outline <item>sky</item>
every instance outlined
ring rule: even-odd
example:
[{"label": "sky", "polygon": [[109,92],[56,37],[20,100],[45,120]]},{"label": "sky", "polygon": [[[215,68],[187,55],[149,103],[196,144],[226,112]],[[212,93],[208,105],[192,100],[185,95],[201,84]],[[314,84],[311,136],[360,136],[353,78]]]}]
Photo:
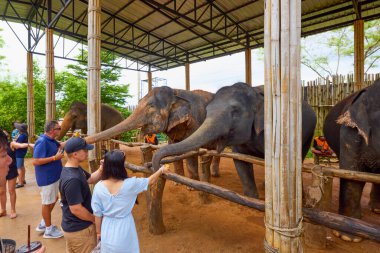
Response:
[{"label": "sky", "polygon": [[[245,81],[244,52],[196,63],[190,65],[190,89],[203,89],[211,92],[215,92],[221,87],[230,85],[240,81]],[[24,80],[26,76],[26,51],[5,21],[0,21],[0,28],[4,30],[0,32],[0,34],[5,41],[5,47],[0,50],[0,54],[6,57],[6,65],[0,69],[5,70],[0,72],[0,79],[7,75],[16,80]],[[147,79],[147,73],[128,70],[123,70],[119,83],[126,83],[130,84],[130,92],[133,97],[126,102],[130,105],[136,105],[138,102],[138,79],[143,80]],[[185,89],[185,67],[179,67],[170,70],[153,72],[151,76],[167,79],[167,85],[173,88]],[[256,50],[252,50],[252,81],[254,86],[264,84],[264,70],[263,61]],[[320,36],[316,35],[302,40],[302,43],[308,43],[315,50],[329,50],[320,46]],[[12,28],[18,35],[21,41],[26,43],[27,39],[27,32],[23,25],[14,23],[10,23]],[[301,79],[308,81],[314,80],[317,76],[316,74],[304,66],[301,66]],[[353,59],[345,57],[340,65],[345,74],[353,72]],[[68,63],[72,65],[73,61],[55,58],[55,66],[57,71],[62,71]],[[63,40],[54,35],[54,42],[58,41],[55,49],[56,55],[62,55],[63,47],[62,48]],[[79,48],[74,47],[75,43],[67,40],[65,40],[66,49],[74,46],[71,56],[77,54]],[[40,52],[45,52],[45,37],[43,37],[36,50]],[[34,59],[38,60],[42,69],[45,64],[45,56],[34,55]],[[147,88],[145,85],[142,90],[146,92]]]}]

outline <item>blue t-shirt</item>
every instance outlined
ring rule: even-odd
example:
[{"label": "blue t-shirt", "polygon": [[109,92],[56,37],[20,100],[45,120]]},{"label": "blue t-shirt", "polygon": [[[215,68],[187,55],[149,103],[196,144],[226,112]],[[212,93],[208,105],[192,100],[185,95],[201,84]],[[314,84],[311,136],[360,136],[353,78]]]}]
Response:
[{"label": "blue t-shirt", "polygon": [[[52,184],[58,181],[60,177],[62,169],[62,165],[61,160],[56,160],[43,165],[35,166],[36,179],[38,186],[44,186]],[[55,156],[58,151],[60,144],[55,140],[44,134],[42,134],[35,144],[33,158],[43,158]]]},{"label": "blue t-shirt", "polygon": [[[19,148],[21,149],[16,149],[16,158],[24,158],[27,152],[28,148]],[[26,134],[25,133],[21,133],[18,137],[16,141],[18,143],[28,143],[28,138]]]}]

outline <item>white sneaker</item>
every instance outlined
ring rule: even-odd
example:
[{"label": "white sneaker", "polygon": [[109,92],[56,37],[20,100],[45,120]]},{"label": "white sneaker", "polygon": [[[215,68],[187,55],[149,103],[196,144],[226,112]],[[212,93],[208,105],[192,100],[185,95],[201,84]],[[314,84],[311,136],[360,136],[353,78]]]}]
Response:
[{"label": "white sneaker", "polygon": [[44,225],[39,224],[35,229],[36,231],[41,233],[45,232],[46,228],[46,226]]},{"label": "white sneaker", "polygon": [[44,234],[43,237],[43,238],[48,239],[53,239],[63,237],[63,235],[62,231],[59,230],[56,226],[52,226],[52,228],[50,229],[46,229]]}]

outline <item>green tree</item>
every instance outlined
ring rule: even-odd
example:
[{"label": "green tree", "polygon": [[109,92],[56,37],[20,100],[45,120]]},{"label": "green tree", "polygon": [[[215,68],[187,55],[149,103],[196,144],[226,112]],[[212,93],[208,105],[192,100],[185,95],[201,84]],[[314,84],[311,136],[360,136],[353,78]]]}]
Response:
[{"label": "green tree", "polygon": [[[301,63],[309,68],[319,76],[323,78],[328,75],[334,75],[339,74],[341,61],[343,57],[350,57],[353,62],[354,50],[354,30],[352,26],[331,31],[320,35],[313,36],[312,39],[308,39],[303,40],[304,44],[302,48],[302,56]],[[365,46],[364,50],[365,66],[365,74],[372,68],[377,67],[376,63],[380,58],[380,19],[376,20],[365,22]]]},{"label": "green tree", "polygon": [[[3,31],[0,27],[0,48],[3,48],[5,44],[5,41],[3,40],[1,32]],[[2,62],[5,58],[5,56],[0,55],[0,67],[2,64]]]},{"label": "green tree", "polygon": [[[62,117],[73,101],[87,102],[87,60],[88,52],[84,50],[80,50],[79,54],[75,57],[80,61],[76,64],[71,64],[67,65],[67,70],[56,74],[56,80],[57,100],[59,111],[59,115]],[[126,118],[130,113],[125,109],[126,99],[130,97],[129,92],[129,84],[117,84],[121,76],[121,70],[122,69],[110,66],[119,59],[114,59],[113,55],[106,51],[102,51],[101,56],[101,60],[106,66],[102,65],[101,72],[101,101],[114,107],[121,111]]]},{"label": "green tree", "polygon": [[[14,81],[6,80],[0,81],[0,126],[9,131],[11,131],[13,127],[12,124],[15,121],[26,122],[27,118],[27,86],[26,81],[19,83]],[[35,109],[35,117],[36,133],[42,133],[45,121],[45,94],[46,90],[45,85],[45,79],[39,66],[35,60],[34,65],[34,87]]]}]

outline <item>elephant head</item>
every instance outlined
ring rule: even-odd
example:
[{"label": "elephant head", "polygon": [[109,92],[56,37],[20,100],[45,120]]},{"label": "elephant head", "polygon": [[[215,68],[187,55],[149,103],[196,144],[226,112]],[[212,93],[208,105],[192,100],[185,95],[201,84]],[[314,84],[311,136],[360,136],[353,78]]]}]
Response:
[{"label": "elephant head", "polygon": [[[198,106],[204,98],[189,91],[177,90],[165,86],[155,88],[148,93],[139,103],[134,112],[126,119],[120,123],[109,129],[100,133],[87,137],[86,140],[88,143],[92,143],[109,138],[134,129],[141,128],[142,133],[146,134],[164,132],[168,134],[173,140],[180,139],[189,134],[188,132],[194,131],[200,125],[199,120],[195,117],[202,117],[202,112],[198,111]],[[185,127],[177,127],[180,125]],[[184,132],[180,130],[184,128]]]},{"label": "elephant head", "polygon": [[78,101],[74,101],[71,105],[69,110],[65,115],[63,122],[61,123],[61,127],[62,129],[60,135],[56,139],[61,140],[70,129],[74,130],[75,129],[82,129],[83,133],[87,133],[87,105],[84,103]]},{"label": "elephant head", "polygon": [[244,83],[237,83],[233,85],[221,88],[215,95],[213,100],[208,104],[206,109],[207,113],[206,118],[201,126],[193,134],[183,141],[163,147],[156,152],[153,159],[153,165],[155,169],[158,169],[160,161],[164,156],[175,155],[182,154],[190,150],[194,150],[207,144],[211,144],[216,145],[218,152],[222,151],[226,145],[238,145],[246,143],[258,136],[263,130],[263,95],[259,89],[253,88]]}]

